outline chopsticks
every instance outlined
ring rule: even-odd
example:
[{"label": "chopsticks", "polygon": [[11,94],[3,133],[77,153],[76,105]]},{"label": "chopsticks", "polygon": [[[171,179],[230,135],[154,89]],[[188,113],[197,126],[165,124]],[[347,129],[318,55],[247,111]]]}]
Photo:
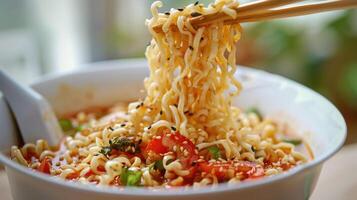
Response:
[{"label": "chopsticks", "polygon": [[[222,21],[226,24],[264,21],[273,19],[293,17],[335,10],[351,8],[357,8],[357,0],[326,0],[307,4],[299,5],[293,5],[286,7],[288,5],[303,1],[304,0],[261,0],[241,5],[236,8],[232,8],[237,11],[237,17],[234,19],[222,12],[207,15],[203,15],[191,18],[190,21],[191,25],[196,28],[202,26],[210,24],[218,21]],[[158,32],[162,30],[162,25],[158,25],[154,27],[154,30]]]},{"label": "chopsticks", "polygon": [[331,1],[323,1],[302,5],[298,5],[291,7],[284,8],[278,9],[267,10],[255,13],[240,16],[235,19],[231,20],[224,20],[225,24],[239,23],[250,22],[264,21],[273,19],[284,18],[299,16],[312,14],[329,11],[352,8],[357,8],[357,0],[333,0]]},{"label": "chopsticks", "polygon": [[[238,15],[238,16],[242,16],[263,10],[285,5],[302,1],[303,0],[258,0],[260,1],[255,1],[241,5],[235,9]],[[197,26],[203,25],[215,22],[216,21],[226,20],[231,19],[231,17],[222,12],[218,12],[220,13],[216,13],[207,15],[202,15],[191,19],[190,22],[192,25]]]}]

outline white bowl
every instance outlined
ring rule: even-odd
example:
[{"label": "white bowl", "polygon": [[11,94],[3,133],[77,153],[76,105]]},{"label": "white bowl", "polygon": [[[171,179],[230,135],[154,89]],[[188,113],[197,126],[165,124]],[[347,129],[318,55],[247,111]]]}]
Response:
[{"label": "white bowl", "polygon": [[[308,199],[316,184],[323,162],[337,152],[343,144],[346,136],[346,126],[343,118],[339,112],[328,100],[311,90],[297,83],[276,75],[257,70],[241,67],[238,70],[237,77],[243,82],[244,90],[235,102],[239,106],[245,108],[254,106],[261,110],[263,115],[273,117],[282,122],[287,122],[302,137],[309,143],[315,156],[313,160],[304,165],[296,167],[285,173],[275,176],[233,185],[225,184],[197,189],[193,188],[162,189],[132,188],[99,187],[66,181],[27,169],[10,160],[6,153],[0,154],[0,160],[5,166],[8,176],[14,200],[35,199],[67,200],[124,199],[189,199],[212,200],[223,199],[227,200],[240,199]],[[120,101],[134,100],[141,96],[139,91],[142,87],[143,78],[149,74],[146,62],[141,60],[134,61],[116,61],[98,63],[89,68],[65,74],[49,76],[31,85],[38,91],[46,97],[59,114],[76,111],[91,106],[105,106]],[[2,99],[0,97],[0,132],[1,136],[0,151],[7,153],[11,145],[16,145],[19,140],[10,115]]]}]

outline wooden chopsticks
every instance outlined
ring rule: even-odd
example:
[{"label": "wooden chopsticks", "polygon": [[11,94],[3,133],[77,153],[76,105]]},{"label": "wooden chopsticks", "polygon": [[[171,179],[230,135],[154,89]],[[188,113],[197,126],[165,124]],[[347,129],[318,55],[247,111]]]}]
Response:
[{"label": "wooden chopsticks", "polygon": [[237,19],[232,20],[225,20],[224,22],[227,24],[237,23],[252,22],[263,21],[280,18],[286,18],[290,17],[306,15],[335,10],[353,8],[357,8],[357,0],[335,0],[331,1],[323,1],[302,5],[298,5],[291,7],[261,11],[256,13],[249,14],[242,16],[238,16]]},{"label": "wooden chopsticks", "polygon": [[[236,19],[233,19],[229,16],[222,12],[207,15],[203,15],[191,18],[190,21],[193,27],[195,28],[219,21],[223,21],[225,24],[229,24],[262,21],[280,18],[284,18],[305,15],[335,10],[351,8],[357,8],[357,0],[326,0],[313,3],[305,4],[301,5],[290,5],[302,1],[304,0],[260,0],[257,1],[241,5],[236,8],[232,8],[237,11],[237,15]],[[154,27],[154,30],[158,32],[162,30],[162,25],[158,25]],[[287,7],[289,5],[291,6]]]},{"label": "wooden chopsticks", "polygon": [[[238,15],[239,16],[243,16],[249,14],[250,14],[263,10],[285,5],[302,1],[303,0],[258,0],[260,1],[255,1],[241,5],[235,9]],[[231,19],[231,17],[222,12],[213,14],[206,15],[202,15],[191,19],[190,22],[192,25],[197,26],[203,25],[215,22],[216,21],[227,20]]]}]

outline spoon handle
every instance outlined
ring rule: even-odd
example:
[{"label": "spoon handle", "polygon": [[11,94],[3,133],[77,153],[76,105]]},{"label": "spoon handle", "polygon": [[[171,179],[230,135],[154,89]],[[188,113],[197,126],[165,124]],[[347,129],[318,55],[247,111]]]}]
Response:
[{"label": "spoon handle", "polygon": [[22,137],[26,143],[31,142],[32,143],[39,139],[44,139],[48,141],[50,145],[55,145],[59,142],[62,132],[60,128],[56,117],[51,107],[47,101],[43,96],[38,93],[34,90],[29,87],[22,85],[9,76],[2,70],[0,70],[0,89],[5,97],[10,107],[13,112],[18,125],[21,132]]}]

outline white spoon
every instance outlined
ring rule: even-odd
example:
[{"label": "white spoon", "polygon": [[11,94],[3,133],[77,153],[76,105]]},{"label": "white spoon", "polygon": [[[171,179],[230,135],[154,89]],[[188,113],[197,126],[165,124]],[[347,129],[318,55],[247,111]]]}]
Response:
[{"label": "white spoon", "polygon": [[51,107],[47,101],[44,97],[29,87],[22,85],[9,76],[2,70],[0,70],[0,90],[3,94],[13,112],[21,133],[21,135],[25,143],[33,143],[40,139],[44,139],[48,141],[49,145],[56,145],[58,144],[62,134],[62,132],[56,117]]}]

